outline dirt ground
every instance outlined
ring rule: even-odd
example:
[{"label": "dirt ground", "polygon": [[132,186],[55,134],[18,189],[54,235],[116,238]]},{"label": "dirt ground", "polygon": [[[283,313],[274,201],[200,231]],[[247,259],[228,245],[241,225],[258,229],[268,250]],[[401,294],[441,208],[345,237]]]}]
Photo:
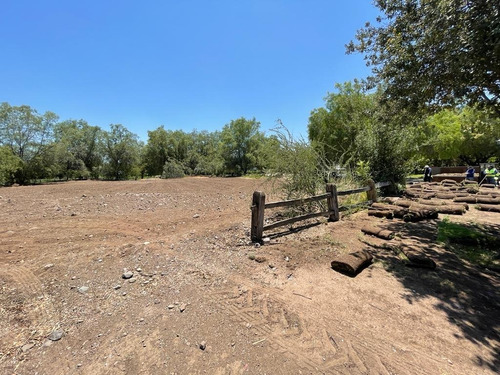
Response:
[{"label": "dirt ground", "polygon": [[[0,374],[393,374],[497,374],[500,367],[500,279],[498,274],[470,265],[435,243],[437,221],[409,224],[396,220],[373,219],[363,211],[331,224],[320,218],[306,228],[293,227],[271,235],[269,245],[257,246],[249,241],[250,207],[253,190],[264,190],[272,201],[271,187],[262,180],[238,178],[187,178],[176,180],[151,180],[116,182],[86,181],[0,189]],[[436,271],[405,267],[396,254],[370,247],[376,261],[353,279],[331,270],[330,263],[334,256],[366,248],[359,228],[369,222],[398,232],[401,239],[415,245],[438,263]],[[498,234],[500,214],[479,212],[472,209],[464,216],[450,219],[480,223]],[[134,272],[131,279],[123,279],[124,269]]]}]

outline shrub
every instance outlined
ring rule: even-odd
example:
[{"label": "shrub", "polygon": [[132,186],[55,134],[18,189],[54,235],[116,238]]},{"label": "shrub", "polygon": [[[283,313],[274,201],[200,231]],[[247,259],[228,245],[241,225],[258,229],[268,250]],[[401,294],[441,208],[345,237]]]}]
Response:
[{"label": "shrub", "polygon": [[185,176],[184,171],[184,169],[181,163],[180,163],[174,159],[173,159],[166,162],[163,168],[162,178],[166,179],[173,178],[181,178]]}]

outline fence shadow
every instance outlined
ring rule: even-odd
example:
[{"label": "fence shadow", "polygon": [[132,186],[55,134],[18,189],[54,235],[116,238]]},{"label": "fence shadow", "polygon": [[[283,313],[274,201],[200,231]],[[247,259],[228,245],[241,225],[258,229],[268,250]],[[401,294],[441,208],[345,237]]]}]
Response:
[{"label": "fence shadow", "polygon": [[318,226],[324,223],[318,221],[318,222],[305,224],[296,226],[290,226],[288,229],[270,233],[265,236],[265,237],[269,237],[270,239],[274,239],[290,235],[290,234],[295,233],[311,228]]}]

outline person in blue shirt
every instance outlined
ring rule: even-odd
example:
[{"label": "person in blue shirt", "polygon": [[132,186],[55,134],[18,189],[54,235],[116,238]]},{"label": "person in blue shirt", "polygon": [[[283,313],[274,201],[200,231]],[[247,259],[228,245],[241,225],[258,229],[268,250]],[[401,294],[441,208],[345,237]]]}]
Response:
[{"label": "person in blue shirt", "polygon": [[424,182],[431,182],[432,180],[432,170],[427,164],[424,169]]},{"label": "person in blue shirt", "polygon": [[476,179],[474,177],[475,171],[474,167],[470,166],[469,166],[466,172],[466,180],[473,181]]}]

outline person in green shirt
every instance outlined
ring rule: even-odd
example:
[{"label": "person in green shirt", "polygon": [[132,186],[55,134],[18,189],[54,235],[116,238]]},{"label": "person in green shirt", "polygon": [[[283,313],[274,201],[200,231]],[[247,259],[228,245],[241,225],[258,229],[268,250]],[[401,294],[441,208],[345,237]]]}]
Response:
[{"label": "person in green shirt", "polygon": [[485,171],[486,179],[487,183],[490,184],[496,185],[495,177],[497,177],[498,173],[497,169],[492,165],[488,166]]}]

